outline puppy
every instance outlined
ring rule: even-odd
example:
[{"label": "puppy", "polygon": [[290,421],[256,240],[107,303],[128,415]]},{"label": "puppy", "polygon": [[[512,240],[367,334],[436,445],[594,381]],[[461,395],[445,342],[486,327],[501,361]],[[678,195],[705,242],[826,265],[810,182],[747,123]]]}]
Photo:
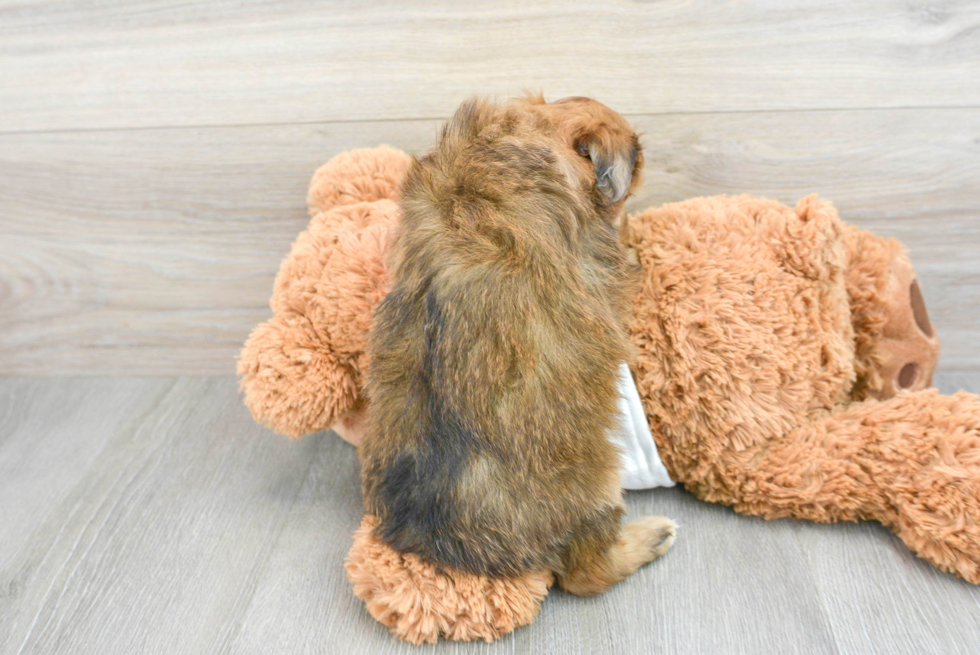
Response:
[{"label": "puppy", "polygon": [[606,435],[615,425],[618,364],[632,356],[625,324],[637,276],[622,243],[624,198],[639,184],[643,158],[637,137],[623,117],[591,99],[571,98],[548,104],[539,96],[498,104],[477,98],[464,103],[446,126],[434,151],[412,163],[402,189],[403,219],[395,235],[392,260],[393,288],[377,308],[369,346],[371,365],[367,386],[371,405],[368,429],[361,451],[365,510],[379,518],[378,535],[389,546],[459,570],[496,577],[549,569],[565,590],[582,595],[598,594],[666,551],[673,541],[674,523],[652,516],[624,526],[617,452]]}]

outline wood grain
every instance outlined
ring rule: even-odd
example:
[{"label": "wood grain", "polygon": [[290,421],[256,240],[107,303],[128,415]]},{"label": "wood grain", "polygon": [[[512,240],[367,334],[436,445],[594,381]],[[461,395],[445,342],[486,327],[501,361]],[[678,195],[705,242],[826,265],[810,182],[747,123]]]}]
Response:
[{"label": "wood grain", "polygon": [[[341,150],[385,142],[412,151],[423,151],[435,140],[438,120],[0,135],[0,375],[99,374],[223,374],[233,372],[233,360],[249,330],[267,317],[273,277],[293,238],[306,226],[305,197],[309,177],[317,166]],[[632,210],[698,195],[751,192],[792,203],[813,190],[835,201],[845,220],[903,239],[911,249],[943,347],[943,368],[980,368],[975,332],[980,318],[980,158],[980,109],[837,111],[640,116],[633,121],[643,134],[648,162],[645,185],[631,204]]]},{"label": "wood grain", "polygon": [[76,3],[30,0],[0,8],[0,126],[6,131],[274,123],[445,117],[462,99],[476,92],[510,96],[524,88],[543,89],[552,97],[590,94],[627,113],[966,106],[980,106],[980,6],[969,0],[934,3],[873,0],[858,2],[811,0],[718,3],[706,0],[671,0],[667,2],[525,2],[461,3],[444,0],[404,2],[203,2],[155,1]]},{"label": "wood grain", "polygon": [[[222,653],[317,652],[410,654],[419,649],[393,639],[352,594],[342,564],[361,513],[356,451],[330,432],[292,443],[255,425],[240,402],[233,377],[199,379],[0,379],[0,614],[0,652],[29,654]],[[974,653],[980,624],[980,588],[933,569],[877,524],[820,525],[796,521],[764,521],[699,501],[680,488],[626,494],[629,517],[661,513],[680,523],[677,543],[667,555],[598,598],[582,599],[552,590],[534,622],[492,645],[443,643],[428,650],[443,653],[675,653]],[[940,390],[980,389],[978,372],[938,375]]]},{"label": "wood grain", "polygon": [[[8,379],[0,380],[0,498],[4,498],[0,534],[0,567],[6,568],[16,559],[30,556],[21,550],[34,529],[72,495],[78,493],[78,485],[91,470],[99,465],[99,455],[111,447],[118,435],[131,433],[173,386],[173,381],[166,379],[133,380],[127,385],[85,384],[76,379],[63,378],[55,380],[34,380],[21,382]],[[112,393],[111,400],[104,395],[108,388]],[[86,429],[78,432],[77,424],[85,425]],[[61,411],[49,412],[59,406]],[[3,644],[0,636],[0,652]]]},{"label": "wood grain", "polygon": [[[0,521],[0,542],[16,546],[0,560],[0,653],[50,653],[219,652],[238,629],[253,588],[277,542],[282,522],[306,473],[315,439],[287,448],[255,425],[241,405],[233,380],[80,380],[39,382],[1,381],[0,408],[5,436],[0,453],[2,465],[23,471],[0,495],[0,517],[31,508],[31,523]],[[31,471],[41,471],[69,491],[42,503],[33,492],[40,484]],[[51,455],[53,442],[76,454],[72,457]]]}]

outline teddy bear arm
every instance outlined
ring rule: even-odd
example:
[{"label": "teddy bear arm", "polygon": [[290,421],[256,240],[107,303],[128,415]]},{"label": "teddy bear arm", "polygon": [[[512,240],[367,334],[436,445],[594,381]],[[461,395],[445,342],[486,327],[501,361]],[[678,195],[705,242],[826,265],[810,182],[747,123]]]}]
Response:
[{"label": "teddy bear arm", "polygon": [[329,428],[352,410],[356,410],[360,386],[360,378],[351,367],[343,364],[329,349],[324,348],[316,331],[307,318],[287,313],[272,318],[254,329],[245,344],[239,357],[237,371],[246,404],[256,420],[277,432],[295,438]]},{"label": "teddy bear arm", "polygon": [[[730,454],[722,477],[732,491],[729,500],[738,511],[767,518],[788,517],[824,522],[875,519],[893,530],[909,548],[939,568],[957,574],[972,583],[980,585],[980,398],[963,392],[946,397],[931,389],[904,393],[884,401],[872,400],[846,405],[788,433],[784,438],[770,440],[753,451]],[[702,497],[713,490],[715,484],[701,490]]]}]

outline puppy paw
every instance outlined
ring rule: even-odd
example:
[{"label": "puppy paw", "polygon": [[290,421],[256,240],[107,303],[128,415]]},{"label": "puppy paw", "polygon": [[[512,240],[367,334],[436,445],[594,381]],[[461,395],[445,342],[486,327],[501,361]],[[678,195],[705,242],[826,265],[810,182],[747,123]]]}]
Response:
[{"label": "puppy paw", "polygon": [[649,516],[630,523],[624,526],[623,530],[625,538],[632,543],[638,554],[644,557],[644,563],[651,562],[666,553],[674,543],[677,527],[673,521],[665,517]]}]

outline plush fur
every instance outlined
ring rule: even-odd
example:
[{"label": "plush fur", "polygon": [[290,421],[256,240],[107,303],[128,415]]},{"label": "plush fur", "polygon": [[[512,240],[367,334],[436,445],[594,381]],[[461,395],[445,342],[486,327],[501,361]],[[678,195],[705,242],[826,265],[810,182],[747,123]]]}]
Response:
[{"label": "plush fur", "polygon": [[277,275],[270,305],[275,317],[252,330],[237,366],[247,404],[256,420],[285,435],[296,437],[337,426],[340,433],[358,426],[362,378],[367,369],[367,338],[372,318],[372,309],[388,292],[388,272],[384,262],[391,230],[399,215],[397,190],[412,157],[394,148],[383,147],[342,153],[315,172],[308,197],[311,220],[308,229],[299,235]]},{"label": "plush fur", "polygon": [[[642,287],[634,299],[630,335],[638,354],[633,369],[653,434],[671,476],[704,500],[727,503],[740,512],[771,518],[792,517],[818,521],[877,520],[890,527],[914,551],[938,567],[980,585],[980,399],[968,393],[943,396],[928,388],[939,348],[901,244],[843,224],[831,205],[811,195],[794,208],[748,196],[691,199],[629,217],[629,238],[643,265]],[[258,419],[272,425],[327,427],[363,413],[364,354],[372,309],[385,289],[381,250],[376,250],[371,284],[359,272],[337,303],[348,309],[344,323],[311,321],[295,311],[293,328],[281,327],[279,340],[249,340],[239,364],[247,401]],[[418,573],[411,585],[391,585],[404,575],[388,546],[356,540],[347,569],[369,611],[406,639],[484,639],[495,630],[472,618],[466,607],[483,608],[489,595],[466,573],[431,570]],[[499,598],[509,615],[527,617],[525,601],[540,602],[540,577],[507,578],[511,592]],[[345,230],[347,206],[320,207],[323,218],[310,231],[336,233]],[[351,261],[359,242],[335,239],[323,242],[320,260]],[[321,168],[314,184],[341,185],[351,173],[342,155]],[[358,151],[356,171],[386,168],[391,150]],[[345,365],[303,376],[304,362],[333,362],[340,352],[360,366]],[[334,379],[317,404],[296,403],[320,383],[306,380]],[[384,200],[378,200],[376,216],[364,220],[382,232],[391,229]],[[462,587],[475,594],[447,608],[436,601]],[[300,276],[290,288],[311,295],[317,281]],[[284,359],[294,364],[272,374],[266,370]],[[901,376],[911,362],[917,366],[912,379]],[[294,298],[277,298],[274,306],[292,305]],[[337,268],[329,273],[342,279],[351,272]],[[363,429],[344,432],[356,442]],[[405,171],[401,167],[392,178],[392,189]],[[317,409],[315,426],[305,407]],[[333,308],[322,315],[340,316]]]},{"label": "plush fur", "polygon": [[[775,202],[746,197],[697,199],[649,210],[633,218],[632,240],[645,270],[644,290],[637,296],[631,332],[640,352],[635,366],[639,388],[648,391],[642,398],[661,455],[671,475],[704,500],[728,504],[741,512],[770,518],[791,517],[823,522],[877,520],[894,530],[910,548],[943,569],[980,584],[980,402],[967,392],[945,397],[929,388],[939,346],[923,306],[915,317],[911,268],[900,245],[843,224],[830,204],[811,196],[791,210]],[[911,363],[921,371],[903,385],[900,371]]]},{"label": "plush fur", "polygon": [[412,643],[435,643],[440,636],[453,640],[470,641],[480,639],[490,642],[533,620],[553,581],[552,575],[544,570],[515,577],[489,577],[481,575],[457,575],[450,578],[434,564],[414,554],[400,553],[384,543],[377,537],[377,517],[366,516],[356,532],[346,567],[356,595],[364,601],[369,612],[401,638]]}]

